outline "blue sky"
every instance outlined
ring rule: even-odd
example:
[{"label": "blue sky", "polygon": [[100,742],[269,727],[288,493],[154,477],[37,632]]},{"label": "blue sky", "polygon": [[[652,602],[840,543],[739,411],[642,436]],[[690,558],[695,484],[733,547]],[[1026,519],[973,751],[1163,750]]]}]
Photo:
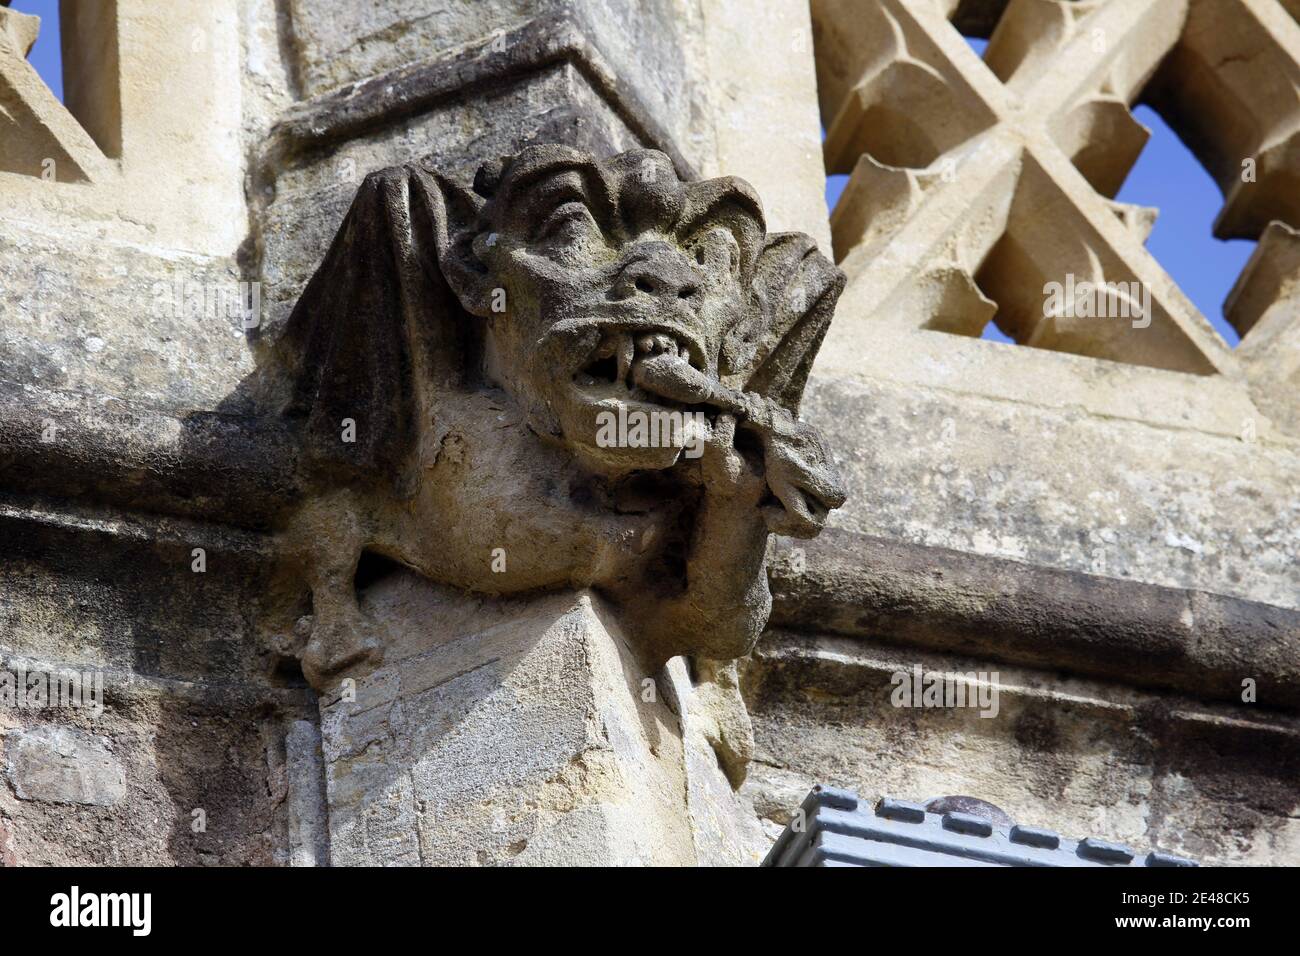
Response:
[{"label": "blue sky", "polygon": [[59,32],[57,12],[58,0],[13,0],[9,8],[20,12],[41,17],[40,35],[29,57],[29,61],[58,97],[62,101],[62,81]]},{"label": "blue sky", "polygon": [[[1117,197],[1122,202],[1158,207],[1160,212],[1147,247],[1231,347],[1238,343],[1238,335],[1222,317],[1222,304],[1255,245],[1245,240],[1222,242],[1212,238],[1212,223],[1222,204],[1222,197],[1211,178],[1158,115],[1143,105],[1133,110],[1138,120],[1152,131],[1150,139]],[[41,33],[29,61],[62,100],[57,0],[13,0],[12,9],[42,16]],[[826,202],[832,210],[847,181],[847,176],[827,177]],[[990,326],[984,337],[1002,341],[1008,340]],[[970,39],[971,47],[982,53],[986,41]]]}]

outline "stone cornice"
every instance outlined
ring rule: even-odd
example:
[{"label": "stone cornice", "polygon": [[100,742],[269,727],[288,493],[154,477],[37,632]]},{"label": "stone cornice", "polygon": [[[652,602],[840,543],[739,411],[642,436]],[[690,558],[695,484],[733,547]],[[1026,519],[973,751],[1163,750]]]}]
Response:
[{"label": "stone cornice", "polygon": [[292,108],[272,131],[259,165],[268,179],[288,158],[324,148],[431,109],[443,101],[493,85],[502,84],[560,64],[570,64],[582,74],[644,145],[668,154],[682,179],[698,179],[697,173],[637,93],[634,86],[621,78],[583,27],[576,11],[570,6],[560,12],[538,17],[517,29],[478,42],[455,53],[406,65],[308,100]]},{"label": "stone cornice", "polygon": [[816,540],[798,543],[804,565],[799,572],[791,542],[783,539],[770,571],[773,595],[772,627],[870,637],[893,644],[1075,673],[1132,686],[1173,689],[1197,699],[1241,701],[1243,679],[1256,680],[1259,708],[1300,710],[1300,611],[1211,593],[1025,564],[1003,559],[828,529]]}]

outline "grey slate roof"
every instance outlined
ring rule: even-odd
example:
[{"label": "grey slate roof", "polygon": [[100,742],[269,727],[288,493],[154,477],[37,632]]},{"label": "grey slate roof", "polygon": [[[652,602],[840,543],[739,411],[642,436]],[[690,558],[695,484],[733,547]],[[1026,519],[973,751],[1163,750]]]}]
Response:
[{"label": "grey slate roof", "polygon": [[1141,854],[1126,846],[1089,837],[1078,841],[1063,838],[1051,831],[1025,826],[998,826],[983,817],[961,812],[931,813],[923,805],[885,798],[871,809],[850,791],[817,785],[802,802],[801,809],[770,850],[762,866],[1050,866],[1197,866],[1194,861],[1156,851]]}]

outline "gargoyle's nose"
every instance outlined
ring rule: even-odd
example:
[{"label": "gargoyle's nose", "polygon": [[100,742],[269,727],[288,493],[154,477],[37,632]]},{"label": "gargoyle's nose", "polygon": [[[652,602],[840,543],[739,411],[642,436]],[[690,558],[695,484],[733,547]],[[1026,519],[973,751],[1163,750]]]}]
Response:
[{"label": "gargoyle's nose", "polygon": [[648,295],[669,304],[676,300],[691,300],[699,290],[701,277],[689,259],[681,252],[665,242],[653,242],[640,245],[628,263],[621,271],[612,291],[616,298],[629,298],[636,295]]}]

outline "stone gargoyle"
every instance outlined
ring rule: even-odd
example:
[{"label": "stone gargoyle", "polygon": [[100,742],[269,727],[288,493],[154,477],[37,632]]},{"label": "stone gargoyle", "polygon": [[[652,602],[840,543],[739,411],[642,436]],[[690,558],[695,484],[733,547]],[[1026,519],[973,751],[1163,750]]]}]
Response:
[{"label": "stone gargoyle", "polygon": [[312,625],[301,665],[318,689],[340,670],[382,660],[383,638],[359,608],[353,580],[362,555],[370,551],[444,584],[488,596],[587,586],[610,600],[648,663],[682,654],[727,661],[750,651],[770,615],[766,560],[770,533],[812,537],[844,499],[841,482],[816,430],[798,420],[800,397],[844,280],[804,234],[766,234],[761,203],[748,185],[734,177],[683,183],[663,153],[637,150],[602,161],[569,147],[543,144],[481,167],[470,190],[420,163],[367,176],[322,264],[304,291],[274,347],[292,386],[285,410],[305,432],[311,492],[288,521],[283,545],[312,588]]}]

